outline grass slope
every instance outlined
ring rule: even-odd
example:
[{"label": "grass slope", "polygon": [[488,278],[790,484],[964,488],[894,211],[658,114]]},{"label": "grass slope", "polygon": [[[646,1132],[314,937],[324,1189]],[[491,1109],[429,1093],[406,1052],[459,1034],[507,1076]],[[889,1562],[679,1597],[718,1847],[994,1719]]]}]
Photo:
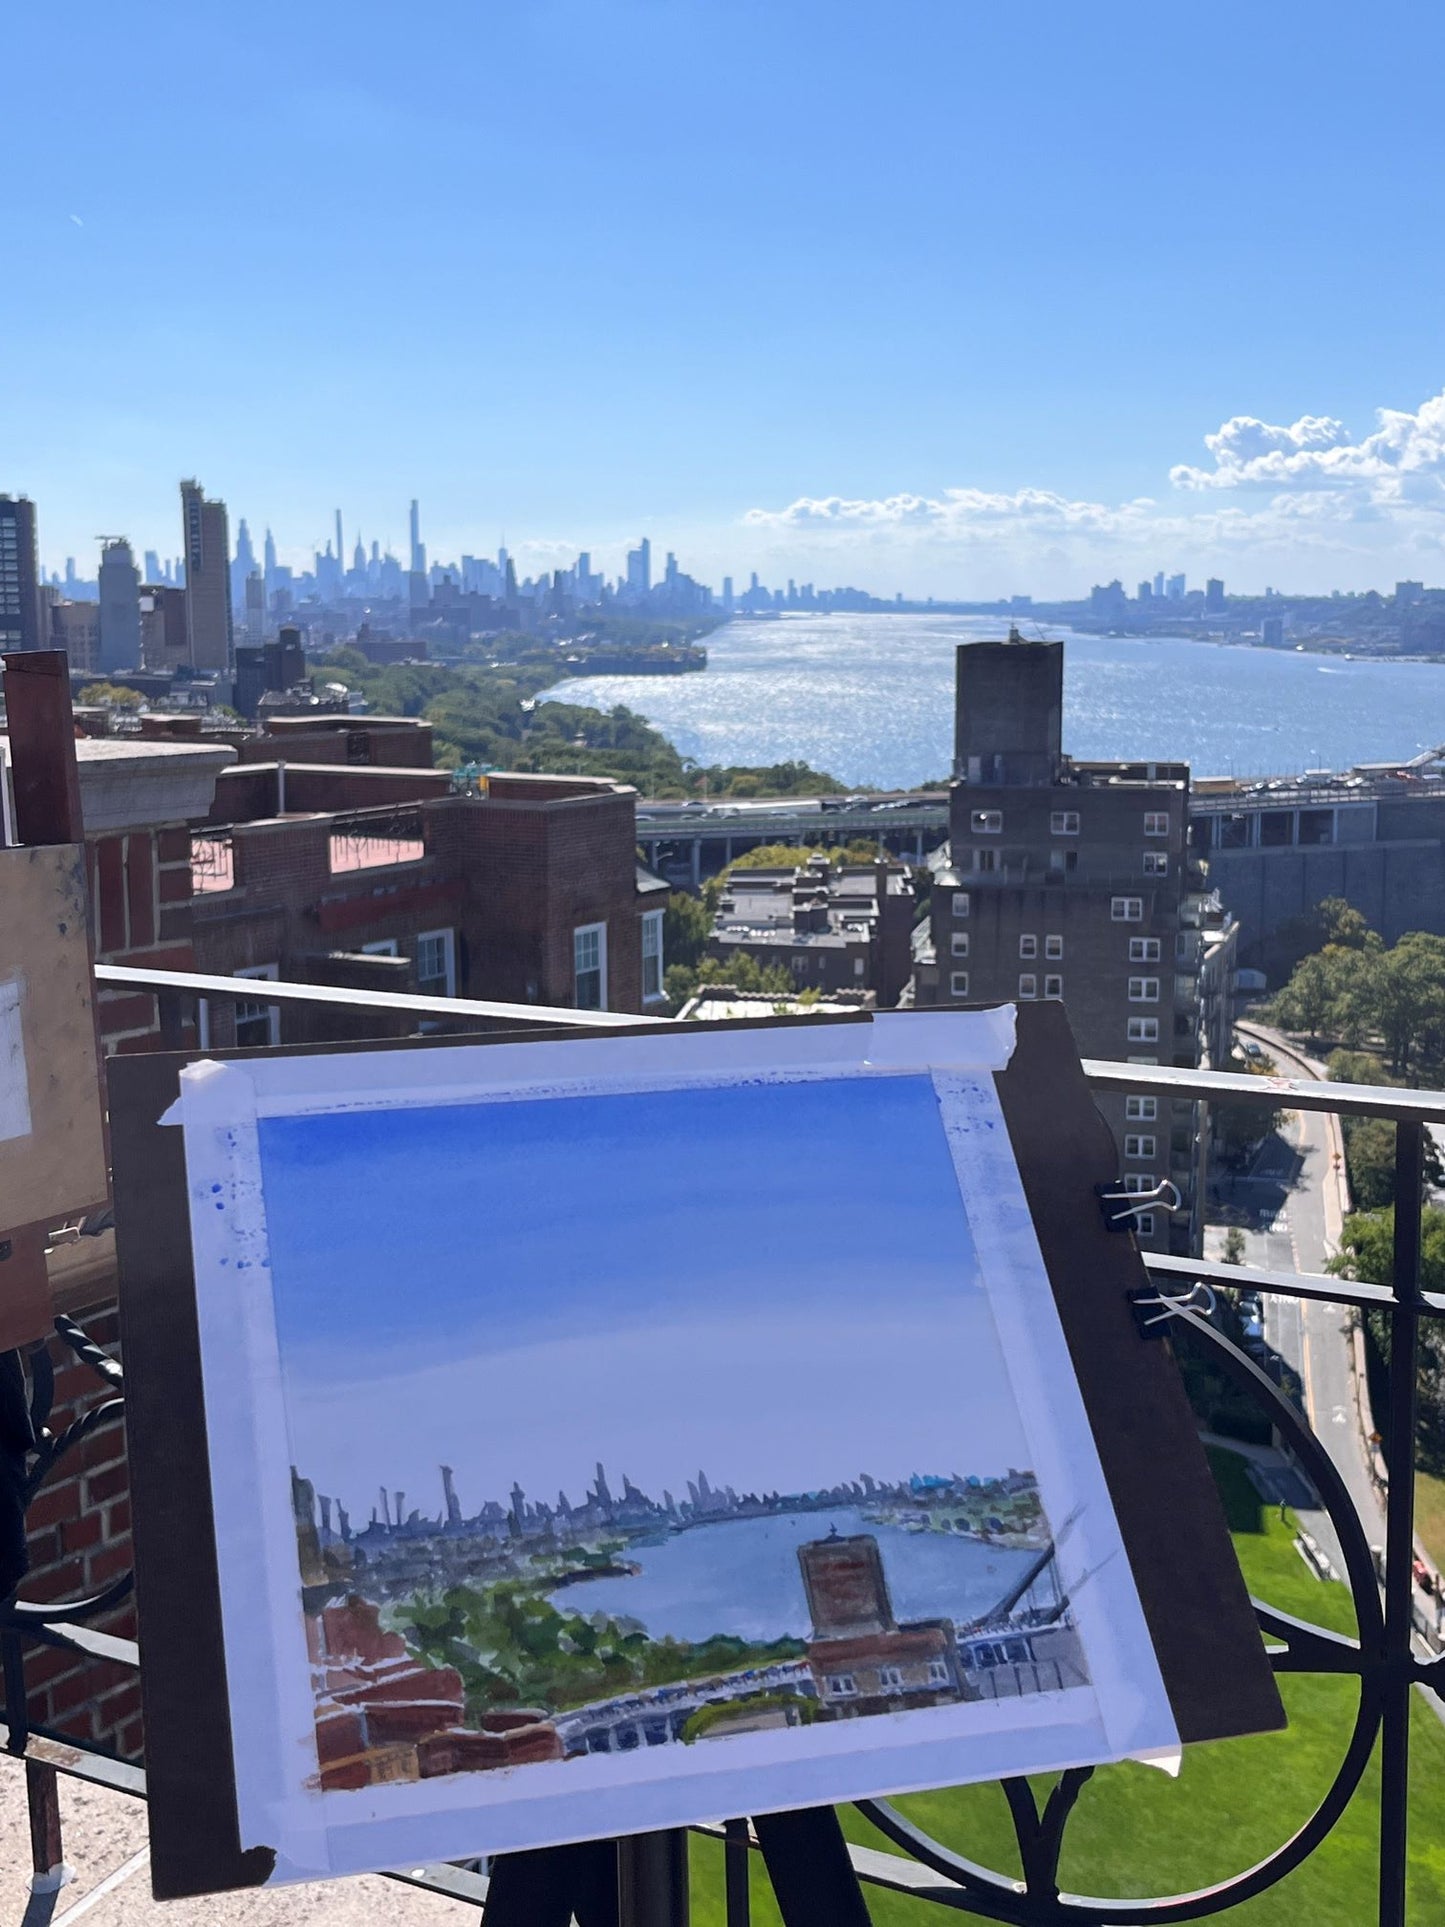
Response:
[{"label": "grass slope", "polygon": [[[1293,1675],[1280,1682],[1290,1721],[1286,1732],[1189,1748],[1177,1782],[1155,1769],[1126,1764],[1101,1769],[1084,1789],[1068,1830],[1060,1881],[1065,1891],[1124,1897],[1187,1891],[1225,1879],[1262,1859],[1302,1825],[1328,1786],[1348,1740],[1358,1696],[1350,1681]],[[1223,1917],[1257,1927],[1363,1927],[1375,1914],[1379,1812],[1378,1770],[1373,1762],[1350,1806],[1325,1844],[1287,1880]],[[1249,1590],[1283,1610],[1341,1632],[1353,1632],[1354,1612],[1345,1587],[1314,1580],[1293,1548],[1294,1519],[1262,1508],[1236,1454],[1210,1452]],[[1445,1913],[1445,1725],[1417,1698],[1412,1724],[1410,1921],[1420,1927],[1438,1927]],[[898,1804],[942,1842],[1005,1874],[1019,1872],[1012,1828],[1001,1790],[988,1784],[909,1797]],[[721,1846],[693,1840],[693,1927],[724,1927]],[[875,1927],[936,1927],[949,1916],[932,1905],[870,1888],[867,1896]],[[755,1856],[752,1887],[753,1927],[780,1927],[777,1910]],[[889,1844],[850,1808],[843,1823],[851,1840],[885,1849]],[[1035,1782],[1040,1798],[1052,1782]]]}]

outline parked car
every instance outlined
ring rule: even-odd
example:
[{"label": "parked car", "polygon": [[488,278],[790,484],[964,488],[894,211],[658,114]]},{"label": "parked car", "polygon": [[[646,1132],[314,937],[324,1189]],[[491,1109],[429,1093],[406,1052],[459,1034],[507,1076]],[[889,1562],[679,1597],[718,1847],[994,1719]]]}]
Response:
[{"label": "parked car", "polygon": [[1263,1059],[1265,1052],[1258,1042],[1252,1039],[1246,1039],[1241,1041],[1241,1049],[1244,1056],[1251,1061]]}]

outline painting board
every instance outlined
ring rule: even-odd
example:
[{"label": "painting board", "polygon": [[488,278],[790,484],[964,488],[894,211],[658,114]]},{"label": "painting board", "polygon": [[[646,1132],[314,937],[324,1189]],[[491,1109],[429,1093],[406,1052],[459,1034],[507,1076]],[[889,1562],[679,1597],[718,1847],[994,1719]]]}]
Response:
[{"label": "painting board", "polygon": [[78,845],[0,849],[0,1235],[23,1224],[51,1225],[104,1203],[108,1192],[86,919],[84,852]]},{"label": "painting board", "polygon": [[[743,1624],[734,1617],[731,1632],[757,1648],[740,1656],[755,1661],[761,1683],[710,1723],[705,1693],[673,1703],[675,1731],[668,1737],[597,1751],[599,1706],[617,1716],[621,1702],[639,1695],[613,1692],[584,1698],[580,1725],[575,1707],[533,1709],[550,1713],[532,1721],[509,1765],[504,1721],[486,1741],[462,1742],[454,1723],[428,1748],[433,1771],[400,1784],[304,1785],[281,1759],[293,1762],[309,1744],[310,1778],[315,1782],[321,1746],[314,1695],[318,1656],[295,1641],[298,1586],[320,1610],[335,1647],[327,1660],[361,1659],[339,1649],[370,1644],[371,1664],[403,1663],[403,1655],[382,1649],[386,1626],[339,1612],[334,1567],[348,1546],[364,1565],[371,1559],[368,1582],[419,1549],[417,1508],[389,1498],[380,1511],[400,1514],[342,1538],[337,1513],[323,1520],[311,1492],[294,1508],[290,1463],[299,1438],[301,1451],[333,1487],[350,1477],[349,1466],[326,1462],[327,1434],[335,1431],[340,1400],[327,1419],[325,1384],[300,1394],[296,1363],[306,1349],[303,1325],[251,1316],[270,1288],[259,1294],[229,1288],[209,1295],[201,1282],[202,1326],[209,1322],[207,1391],[217,1518],[221,1521],[221,1599],[227,1603],[225,1664],[246,1679],[228,1710],[235,1729],[240,1825],[226,1807],[224,1723],[198,1753],[194,1734],[183,1740],[175,1668],[170,1656],[156,1660],[151,1631],[174,1621],[176,1594],[163,1562],[151,1564],[144,1544],[159,1516],[145,1488],[155,1486],[173,1527],[177,1522],[177,1501],[199,1498],[201,1476],[193,1468],[178,1480],[174,1449],[163,1472],[146,1444],[146,1405],[155,1395],[155,1366],[168,1346],[175,1356],[176,1313],[173,1303],[169,1339],[158,1345],[161,1297],[179,1295],[159,1279],[185,1271],[184,1240],[171,1234],[147,1263],[137,1267],[122,1212],[123,1299],[131,1371],[140,1370],[139,1402],[131,1412],[158,1892],[194,1891],[257,1877],[304,1877],[414,1859],[447,1857],[1137,1753],[1195,1735],[1205,1695],[1193,1703],[1174,1654],[1169,1668],[1180,1675],[1166,1686],[1155,1658],[1162,1621],[1154,1600],[1147,1613],[1129,1571],[1144,1524],[1152,1521],[1147,1497],[1131,1525],[1129,1559],[1092,1443],[1089,1417],[1074,1385],[1064,1329],[1035,1237],[1010,1142],[1037,1107],[1015,1070],[1006,1112],[998,1107],[1012,1072],[1002,1069],[1013,1041],[1003,1044],[997,1020],[911,1018],[858,1024],[767,1027],[707,1043],[697,1035],[436,1048],[426,1053],[367,1051],[196,1071],[187,1078],[187,1134],[198,1141],[223,1117],[222,1131],[237,1141],[236,1092],[238,1075],[252,1095],[255,1143],[272,1136],[290,1179],[273,1182],[264,1194],[270,1235],[295,1258],[307,1236],[312,1203],[327,1196],[332,1181],[379,1126],[396,1152],[406,1139],[439,1131],[417,1168],[456,1168],[458,1157],[481,1156],[496,1172],[512,1156],[504,1197],[527,1183],[526,1173],[545,1170],[540,1154],[560,1133],[567,1154],[553,1162],[576,1188],[577,1173],[606,1146],[610,1132],[583,1127],[587,1105],[631,1106],[625,1140],[630,1147],[647,1146],[660,1172],[682,1138],[675,1106],[681,1101],[699,1129],[713,1131],[712,1152],[735,1159],[730,1171],[733,1280],[726,1294],[735,1334],[753,1325],[778,1327],[778,1280],[767,1269],[756,1230],[738,1203],[739,1177],[757,1182],[780,1163],[780,1145],[791,1145],[803,1160],[796,1183],[796,1210],[805,1235],[795,1251],[775,1222],[770,1248],[791,1251],[789,1278],[809,1269],[797,1252],[823,1254],[826,1289],[816,1273],[789,1306],[802,1324],[782,1335],[779,1355],[821,1368],[806,1374],[813,1388],[799,1403],[812,1414],[804,1431],[812,1454],[785,1468],[782,1462],[796,1448],[795,1426],[773,1424],[769,1449],[782,1456],[763,1463],[739,1461],[739,1478],[694,1479],[692,1494],[681,1502],[667,1490],[664,1503],[661,1465],[633,1471],[622,1491],[623,1508],[632,1505],[636,1517],[618,1518],[616,1495],[600,1483],[559,1504],[594,1509],[612,1503],[604,1534],[587,1537],[596,1522],[580,1518],[568,1533],[559,1531],[555,1511],[546,1529],[576,1565],[601,1557],[612,1569],[558,1574],[554,1567],[550,1600],[574,1616],[577,1594],[592,1589],[586,1619],[614,1631],[652,1620],[652,1633],[700,1647],[704,1621],[688,1621],[693,1608],[718,1615],[717,1597],[698,1599],[696,1564],[687,1548],[748,1533],[783,1536],[786,1557],[774,1558],[769,1585],[789,1577],[792,1591],[786,1613],[806,1610],[811,1624],[776,1620]],[[932,1589],[930,1572],[919,1574],[919,1552],[942,1556],[946,1528],[959,1533],[947,1550],[964,1564],[982,1551],[985,1564],[1008,1565],[1004,1554],[1017,1555],[1015,1566],[1028,1570],[1031,1534],[1040,1522],[1022,1514],[1004,1516],[1001,1484],[1013,1478],[1012,1500],[1027,1509],[1042,1493],[1051,1515],[1068,1621],[1052,1620],[1054,1674],[1042,1691],[1016,1693],[1010,1701],[978,1692],[986,1660],[1020,1669],[1032,1667],[1036,1686],[1041,1657],[1008,1657],[1009,1638],[1046,1628],[1015,1625],[993,1641],[982,1636],[999,1601],[971,1597],[955,1572]],[[930,1342],[924,1349],[938,1355],[960,1324],[960,1280],[988,1301],[978,1329],[958,1351],[961,1360],[972,1358],[973,1380],[961,1361],[958,1386],[948,1372],[934,1373],[926,1398],[906,1347],[886,1366],[878,1332],[870,1332],[865,1348],[848,1320],[877,1297],[878,1268],[889,1264],[890,1229],[942,1199],[930,1251],[928,1234],[911,1254],[907,1290],[921,1293],[915,1303],[895,1292],[890,1327],[904,1332],[911,1317],[926,1326]],[[1223,1568],[1209,1588],[1224,1614],[1206,1631],[1206,1657],[1219,1658],[1221,1631],[1244,1684],[1222,1720],[1217,1708],[1204,1715],[1201,1730],[1240,1730],[1279,1722],[1274,1698],[1219,1518],[1205,1511],[1211,1529],[1178,1545],[1172,1580],[1188,1582],[1191,1565]],[[882,1411],[897,1419],[905,1402],[913,1422],[926,1408],[962,1450],[969,1429],[957,1415],[966,1405],[984,1418],[972,1446],[984,1471],[942,1465],[941,1445],[916,1436],[903,1443],[886,1416],[874,1434],[879,1470],[860,1493],[857,1474],[846,1469],[833,1481],[825,1473],[829,1436],[837,1457],[840,1410],[846,1419],[850,1450],[868,1433],[867,1399],[848,1394],[841,1404],[828,1387],[871,1384]],[[692,1350],[732,1372],[753,1402],[740,1433],[752,1442],[788,1404],[785,1394],[799,1377],[771,1368],[748,1372],[748,1356],[720,1358],[718,1345],[726,1345],[728,1330],[714,1328]],[[512,1228],[535,1269],[564,1280],[561,1190],[544,1190]],[[850,1135],[871,1150],[877,1202],[861,1211],[832,1199],[832,1217],[847,1221],[843,1236],[828,1231],[817,1194],[828,1186],[806,1173],[807,1146],[829,1151],[842,1199],[867,1199],[870,1186],[858,1172],[848,1169]],[[175,1191],[175,1131],[155,1130],[168,1079],[154,1060],[130,1068],[126,1082],[136,1087],[121,1103],[137,1103],[147,1119],[152,1148],[166,1143],[159,1184]],[[256,1257],[256,1223],[216,1240],[204,1209],[197,1211],[197,1250],[202,1281],[221,1258]],[[504,1524],[510,1496],[505,1480],[491,1491],[492,1524],[498,1530],[504,1559],[510,1534],[524,1559],[534,1559],[526,1541],[537,1523],[535,1501],[511,1500],[517,1520]],[[370,1220],[358,1249],[332,1252],[331,1277],[342,1276],[363,1292],[366,1247],[378,1237]],[[526,1404],[499,1416],[484,1457],[500,1476],[502,1443],[527,1432]],[[486,1483],[474,1462],[457,1481],[459,1524],[476,1523],[488,1509],[476,1502]],[[670,1407],[660,1391],[655,1438],[671,1442],[705,1397]],[[1042,1060],[1029,1067],[1038,1040],[1019,1059],[1026,1084],[1043,1064],[1057,1086],[1061,1043],[1067,1072],[1068,1038],[1043,1040]],[[689,1220],[707,1217],[706,1201],[695,1197],[707,1159],[681,1174],[678,1207]],[[861,1585],[872,1601],[872,1622],[850,1627],[838,1620],[838,1598]],[[326,1695],[333,1734],[338,1701],[354,1690],[356,1666],[333,1665]],[[735,1297],[751,1270],[764,1272],[772,1290],[765,1314]],[[380,1378],[365,1376],[351,1382],[365,1386],[367,1439],[375,1440],[386,1430],[376,1401]],[[544,1442],[517,1469],[550,1481],[559,1441]],[[717,1270],[716,1252],[729,1250],[728,1239],[704,1232],[690,1265]],[[596,1173],[602,1193],[616,1198],[627,1174],[616,1161],[617,1132],[611,1130],[613,1165]],[[452,1503],[451,1487],[428,1503],[436,1515],[431,1551],[423,1555],[435,1568],[436,1541],[445,1539],[446,1510]],[[188,1531],[189,1571],[205,1570],[213,1547],[207,1532]],[[553,1372],[570,1410],[586,1400],[586,1377]],[[169,1819],[166,1785],[187,1781],[187,1826]],[[657,1252],[658,1201],[667,1197],[648,1180],[641,1232],[655,1227],[651,1249]],[[742,1104],[747,1115],[729,1131],[696,1123],[708,1113]],[[852,1673],[813,1662],[844,1651],[831,1637],[854,1638]],[[819,1718],[794,1721],[778,1703],[812,1695]],[[301,1274],[283,1257],[277,1270],[277,1303],[292,1293]],[[736,1165],[737,1146],[768,1144],[769,1131],[783,1134],[767,1155]],[[963,1677],[938,1679],[931,1697],[925,1691],[929,1667],[947,1674],[950,1654],[961,1655]],[[369,1772],[390,1772],[397,1741],[376,1744]],[[769,1510],[767,1464],[777,1463],[788,1492]],[[205,1755],[203,1807],[210,1817],[208,1855],[205,1825],[198,1830],[196,1769]],[[611,1438],[631,1454],[648,1451],[647,1428]],[[291,1359],[290,1411],[286,1368],[256,1370],[258,1342],[274,1367],[282,1351]],[[285,1504],[273,1504],[247,1516],[248,1492],[267,1490]],[[256,1612],[256,1575],[267,1573],[273,1609]],[[632,1384],[659,1368],[659,1357],[631,1360]],[[197,1182],[233,1184],[231,1209],[241,1204],[246,1181],[234,1189],[235,1172]],[[653,1681],[642,1696],[645,1715],[666,1706]],[[1006,1378],[1011,1389],[1004,1401],[984,1409],[991,1385]],[[396,1362],[396,1332],[373,1333],[378,1348]],[[421,1460],[407,1460],[405,1474],[414,1494],[425,1474]],[[1072,1639],[1074,1668],[1066,1677],[1059,1661],[1062,1636]],[[492,1212],[494,1262],[502,1277],[504,1241]],[[213,1659],[220,1657],[219,1629],[202,1616]],[[986,1253],[991,1284],[983,1288],[973,1253]],[[873,1699],[872,1709],[839,1704],[836,1694]],[[983,1465],[990,1438],[1002,1454],[994,1471]],[[878,1148],[886,1140],[897,1152],[885,1173]],[[903,1695],[890,1702],[885,1671],[894,1675]],[[179,1416],[188,1430],[198,1416],[182,1400]],[[478,1118],[491,1130],[488,1147],[478,1149]],[[641,1613],[626,1610],[650,1585],[651,1594]],[[1128,1240],[1107,1239],[1110,1253],[1128,1254]],[[344,1598],[362,1597],[350,1568]],[[725,1453],[727,1427],[706,1436]],[[519,1343],[501,1348],[514,1361],[529,1352]],[[320,1213],[332,1233],[345,1228],[335,1214]],[[625,1326],[614,1303],[603,1327]],[[194,1192],[195,1201],[214,1210],[214,1193]],[[1009,1452],[1047,1467],[1006,1464]],[[394,1626],[398,1600],[390,1596],[382,1605]],[[1027,1452],[1008,1426],[1023,1422]],[[713,1417],[726,1416],[727,1401],[711,1400]],[[257,1692],[257,1678],[272,1678],[275,1692]],[[542,1744],[550,1757],[526,1757],[526,1748]],[[849,1379],[849,1368],[862,1355],[867,1369]],[[717,1673],[718,1654],[703,1651],[702,1660]],[[978,1493],[999,1510],[979,1514]],[[574,1460],[585,1441],[564,1441]],[[458,1768],[455,1762],[471,1745],[474,1759]],[[191,1726],[198,1714],[195,1699],[186,1702]],[[709,1502],[733,1509],[708,1517]],[[654,1289],[668,1267],[653,1265]],[[452,1458],[462,1458],[465,1445],[448,1445]],[[490,1306],[495,1341],[495,1314],[508,1292]],[[401,1433],[388,1450],[405,1452]],[[1131,1327],[1125,1353],[1138,1348]],[[790,1641],[794,1651],[763,1650]],[[408,1128],[399,1135],[392,1128],[401,1117]],[[880,1637],[893,1656],[880,1658]],[[946,1184],[920,1174],[926,1166]],[[597,1345],[600,1333],[588,1331],[588,1344]],[[446,1400],[419,1401],[443,1410]],[[891,1445],[897,1464],[883,1464]],[[899,1387],[908,1384],[910,1398],[900,1400]],[[586,1094],[579,1096],[578,1059]],[[1106,1360],[1115,1379],[1119,1359]],[[526,1374],[510,1374],[526,1390]],[[474,1422],[462,1433],[484,1433]],[[248,1465],[258,1477],[237,1476]],[[331,1347],[333,1331],[315,1356]],[[657,1767],[666,1758],[666,1771],[660,1780]],[[1038,1028],[1026,1012],[1026,1030]],[[169,1087],[174,1088],[175,1068],[169,1070]]]}]

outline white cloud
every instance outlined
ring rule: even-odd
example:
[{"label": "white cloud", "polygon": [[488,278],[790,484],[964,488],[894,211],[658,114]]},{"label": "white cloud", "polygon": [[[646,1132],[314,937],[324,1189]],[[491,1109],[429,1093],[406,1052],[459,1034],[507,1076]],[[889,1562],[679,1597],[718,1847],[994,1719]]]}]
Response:
[{"label": "white cloud", "polygon": [[751,508],[742,521],[754,537],[771,537],[773,556],[793,569],[812,557],[857,558],[853,579],[877,575],[880,564],[927,572],[945,593],[992,593],[1005,586],[1035,585],[1045,593],[1078,592],[1081,571],[1098,580],[1117,574],[1130,583],[1164,565],[1198,575],[1238,569],[1299,588],[1361,587],[1436,563],[1437,578],[1445,569],[1445,395],[1443,391],[1414,412],[1379,410],[1376,429],[1359,440],[1336,418],[1311,414],[1282,426],[1239,414],[1204,439],[1213,467],[1177,466],[1169,472],[1176,493],[1167,502],[1144,497],[1113,503],[1071,498],[1039,487],[1001,493],[959,486],[930,495],[901,493],[877,499],[806,495],[778,508]]},{"label": "white cloud", "polygon": [[1445,508],[1441,485],[1445,480],[1445,396],[1444,392],[1424,402],[1417,412],[1378,409],[1376,431],[1356,442],[1343,422],[1324,416],[1305,416],[1288,426],[1273,425],[1248,416],[1234,416],[1204,440],[1214,460],[1213,469],[1180,464],[1169,472],[1175,487],[1190,491],[1260,487],[1275,490],[1358,490]]}]

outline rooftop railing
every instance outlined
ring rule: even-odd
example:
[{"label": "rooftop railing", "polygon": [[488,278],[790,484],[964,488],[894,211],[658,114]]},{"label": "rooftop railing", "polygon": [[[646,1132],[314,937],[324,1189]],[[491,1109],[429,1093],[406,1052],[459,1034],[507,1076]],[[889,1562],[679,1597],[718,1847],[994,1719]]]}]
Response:
[{"label": "rooftop railing", "polygon": [[[1331,1456],[1295,1402],[1212,1322],[1185,1308],[1176,1315],[1236,1389],[1252,1399],[1314,1489],[1337,1535],[1358,1628],[1349,1638],[1254,1601],[1275,1670],[1354,1679],[1360,1697],[1341,1739],[1341,1764],[1310,1815],[1273,1853],[1204,1889],[1145,1898],[1094,1897],[1062,1892],[1058,1879],[1070,1822],[1094,1769],[1065,1771],[1042,1809],[1028,1780],[1002,1780],[1017,1840],[1021,1876],[985,1867],[932,1838],[888,1801],[862,1802],[859,1809],[889,1842],[887,1850],[844,1845],[830,1814],[815,1816],[822,1828],[755,1829],[746,1819],[698,1830],[723,1840],[726,1927],[749,1927],[748,1854],[761,1846],[775,1885],[789,1888],[785,1919],[828,1927],[867,1922],[860,1891],[871,1886],[1012,1927],[1153,1927],[1229,1914],[1300,1868],[1329,1839],[1375,1758],[1379,1767],[1378,1896],[1368,1918],[1380,1927],[1405,1927],[1411,1709],[1419,1690],[1445,1699],[1445,1662],[1419,1638],[1414,1597],[1414,1450],[1421,1321],[1445,1313],[1445,1295],[1421,1289],[1421,1253],[1425,1134],[1445,1121],[1445,1094],[1216,1071],[1185,1070],[1090,1060],[1083,1066],[1092,1088],[1164,1098],[1390,1120],[1396,1141],[1392,1285],[1145,1253],[1151,1279],[1177,1303],[1205,1284],[1386,1314],[1389,1331],[1386,1404],[1376,1414],[1386,1464],[1406,1473],[1388,1480],[1382,1555]],[[0,1650],[5,1697],[0,1743],[26,1762],[34,1825],[60,1858],[56,1772],[144,1798],[143,1768],[29,1719],[22,1658],[29,1645],[60,1647],[99,1664],[138,1665],[136,1645],[89,1624],[123,1602],[131,1589],[128,1575],[90,1599],[42,1604],[13,1599],[0,1608]],[[98,981],[154,989],[173,1013],[196,996],[404,1011],[436,1018],[438,999],[100,966]],[[31,1409],[42,1440],[29,1469],[26,1503],[124,1392],[119,1365],[63,1318],[59,1336],[96,1373],[108,1397],[54,1439],[43,1431],[53,1384],[43,1351],[31,1355]],[[629,1842],[620,1854],[624,1890],[644,1899],[615,1918],[622,1927],[685,1927],[688,1913],[681,1851],[650,1853]],[[644,1021],[636,1016],[452,999],[450,1012],[521,1024],[599,1027]],[[480,1904],[488,1894],[488,1868],[476,1864],[415,1867],[392,1877],[447,1897]],[[818,1858],[818,1841],[836,1840],[838,1859]],[[528,1916],[496,1906],[503,1927]]]}]

